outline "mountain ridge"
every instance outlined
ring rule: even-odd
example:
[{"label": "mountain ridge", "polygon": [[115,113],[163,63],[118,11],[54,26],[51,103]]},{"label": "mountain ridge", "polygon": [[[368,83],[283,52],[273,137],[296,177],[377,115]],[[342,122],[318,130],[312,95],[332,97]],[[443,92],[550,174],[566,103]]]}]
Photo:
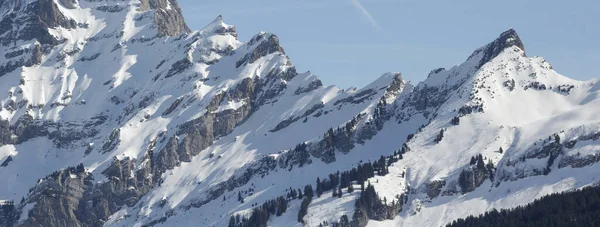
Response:
[{"label": "mountain ridge", "polygon": [[[73,21],[77,26],[42,26],[56,41],[22,40],[2,44],[0,88],[10,94],[2,97],[1,123],[0,176],[8,182],[0,191],[0,199],[18,201],[14,217],[6,218],[21,226],[50,224],[58,226],[141,226],[195,224],[207,226],[225,226],[231,215],[249,216],[256,205],[315,182],[317,176],[348,170],[402,150],[404,158],[394,162],[387,160],[390,174],[369,178],[379,196],[391,200],[400,196],[406,200],[392,220],[360,221],[366,225],[444,225],[457,218],[485,212],[491,206],[474,196],[479,195],[504,207],[516,206],[553,191],[548,189],[530,195],[519,189],[521,182],[532,192],[545,186],[526,179],[535,178],[561,190],[584,186],[598,180],[591,174],[582,174],[598,161],[593,150],[598,120],[593,115],[595,81],[577,81],[558,75],[544,59],[526,57],[523,44],[513,28],[503,32],[497,39],[473,52],[464,63],[448,69],[433,70],[425,80],[413,85],[404,80],[400,73],[387,73],[361,89],[342,90],[334,86],[325,87],[315,74],[297,72],[273,33],[259,32],[247,42],[238,41],[235,27],[224,23],[221,15],[199,31],[189,31],[175,0],[131,1],[127,4],[40,0],[46,3],[59,21]],[[361,194],[344,192],[340,199],[322,195],[310,203],[304,221],[307,226],[315,226],[324,221],[336,221],[345,213],[353,220],[353,204]],[[267,219],[274,227],[297,222],[296,214],[300,209],[300,200],[289,200],[289,209],[280,216]],[[492,167],[470,166],[469,159],[482,153]],[[486,191],[485,187],[492,191],[517,190],[516,195],[506,193],[506,201]],[[570,167],[580,182],[569,184],[562,182]],[[464,203],[477,205],[469,212],[450,212]],[[244,202],[234,201],[237,196],[243,197]],[[463,137],[474,138],[469,142],[462,141]],[[499,154],[496,146],[506,151]]]}]

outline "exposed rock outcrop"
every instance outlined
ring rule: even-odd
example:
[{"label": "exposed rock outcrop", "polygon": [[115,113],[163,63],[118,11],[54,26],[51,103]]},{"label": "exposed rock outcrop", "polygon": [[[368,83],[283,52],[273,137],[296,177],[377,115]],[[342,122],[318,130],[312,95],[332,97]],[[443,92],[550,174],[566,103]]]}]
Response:
[{"label": "exposed rock outcrop", "polygon": [[184,21],[183,15],[180,7],[176,0],[141,0],[140,10],[144,11],[147,10],[154,10],[154,22],[158,32],[158,36],[177,36],[191,31]]},{"label": "exposed rock outcrop", "polygon": [[473,52],[469,59],[473,58],[477,56],[481,56],[479,63],[476,68],[479,68],[489,61],[497,56],[503,51],[507,48],[515,46],[524,51],[525,51],[524,45],[515,30],[511,28],[503,33],[495,40],[491,43]]},{"label": "exposed rock outcrop", "polygon": [[78,217],[78,209],[80,205],[80,201],[85,191],[92,187],[92,181],[93,177],[89,174],[81,166],[77,168],[70,168],[52,173],[51,175],[42,180],[31,190],[28,197],[22,205],[31,204],[35,204],[31,210],[26,214],[29,218],[20,226],[83,226]]},{"label": "exposed rock outcrop", "polygon": [[[0,34],[2,38],[2,45],[6,45],[17,40],[30,40],[35,39],[40,43],[53,45],[58,44],[59,41],[51,35],[48,29],[53,28],[60,27],[68,29],[74,28],[78,26],[75,21],[66,17],[59,9],[57,3],[53,0],[40,0],[32,2],[12,1],[8,1],[0,2],[0,8],[7,9],[12,9],[8,15],[2,15],[3,19],[0,23]],[[63,0],[65,3],[70,1]]]},{"label": "exposed rock outcrop", "polygon": [[249,64],[253,63],[260,58],[272,53],[278,52],[285,55],[285,52],[279,43],[279,39],[276,35],[269,33],[260,33],[252,38],[249,42],[249,45],[254,45],[257,43],[259,43],[251,52],[247,54],[240,60],[236,63],[236,67],[240,68],[239,67],[245,64]]}]

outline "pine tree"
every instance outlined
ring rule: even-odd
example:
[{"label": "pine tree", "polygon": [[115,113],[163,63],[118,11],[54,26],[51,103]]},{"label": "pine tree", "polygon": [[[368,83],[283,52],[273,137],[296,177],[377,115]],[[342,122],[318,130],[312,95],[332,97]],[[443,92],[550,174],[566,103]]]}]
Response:
[{"label": "pine tree", "polygon": [[308,199],[312,199],[314,195],[313,189],[311,185],[306,185],[304,190],[304,194]]},{"label": "pine tree", "polygon": [[451,123],[451,124],[455,125],[459,125],[460,121],[460,118],[457,116],[456,116],[452,118]]},{"label": "pine tree", "polygon": [[477,160],[477,167],[478,169],[482,169],[486,166],[485,165],[482,154],[479,154]]},{"label": "pine tree", "polygon": [[438,143],[442,141],[444,134],[444,129],[441,129],[440,132],[436,137],[435,142]]},{"label": "pine tree", "polygon": [[239,193],[238,191],[238,201],[243,203],[243,198],[241,194],[241,190]]},{"label": "pine tree", "polygon": [[85,169],[83,164],[81,163],[77,165],[76,170],[77,173],[81,173],[85,172]]},{"label": "pine tree", "polygon": [[342,197],[342,188],[340,187],[338,187],[338,195],[337,193],[339,199],[340,198]]},{"label": "pine tree", "polygon": [[340,219],[339,226],[342,227],[350,227],[350,222],[347,215],[345,213]]},{"label": "pine tree", "polygon": [[320,197],[321,196],[323,191],[322,186],[320,179],[321,178],[317,178],[317,180],[316,185],[317,183],[316,189],[317,193],[317,197]]},{"label": "pine tree", "polygon": [[503,152],[503,148],[501,146],[499,149],[499,153],[502,154]]},{"label": "pine tree", "polygon": [[236,224],[234,216],[231,216],[229,222],[228,227],[235,227]]},{"label": "pine tree", "polygon": [[298,215],[298,222],[303,223],[304,223],[303,217],[307,214],[308,207],[311,201],[308,197],[302,201]]}]

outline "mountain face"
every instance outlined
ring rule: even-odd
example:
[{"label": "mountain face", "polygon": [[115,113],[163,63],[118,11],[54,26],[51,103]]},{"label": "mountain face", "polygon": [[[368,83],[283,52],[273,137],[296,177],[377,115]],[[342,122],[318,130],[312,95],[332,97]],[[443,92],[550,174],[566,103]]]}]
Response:
[{"label": "mountain face", "polygon": [[0,92],[0,146],[0,226],[317,226],[337,222],[345,226],[442,226],[456,219],[496,209],[525,205],[544,195],[596,184],[599,175],[600,118],[597,113],[599,81],[577,81],[560,75],[541,57],[528,57],[517,33],[512,28],[490,43],[478,49],[461,65],[433,70],[424,81],[412,86],[398,73],[387,73],[363,88],[346,90],[324,85],[314,74],[297,72],[274,34],[260,32],[247,41],[238,40],[235,27],[224,23],[221,15],[200,31],[189,31],[176,0],[81,1],[69,0],[0,0]]}]

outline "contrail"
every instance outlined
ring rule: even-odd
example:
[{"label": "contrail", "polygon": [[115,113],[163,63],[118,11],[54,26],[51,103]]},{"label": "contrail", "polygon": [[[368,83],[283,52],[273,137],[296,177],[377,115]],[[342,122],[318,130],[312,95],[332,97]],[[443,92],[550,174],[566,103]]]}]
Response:
[{"label": "contrail", "polygon": [[361,3],[357,0],[351,0],[351,1],[356,8],[363,14],[376,29],[381,30],[382,28],[379,24],[372,16],[370,12],[363,7]]}]

